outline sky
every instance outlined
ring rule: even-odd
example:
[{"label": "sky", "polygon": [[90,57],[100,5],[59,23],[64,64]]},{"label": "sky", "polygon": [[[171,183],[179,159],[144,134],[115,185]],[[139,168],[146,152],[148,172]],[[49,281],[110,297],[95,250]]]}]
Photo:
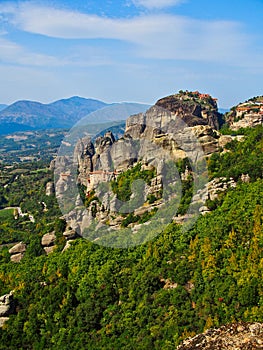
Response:
[{"label": "sky", "polygon": [[159,98],[176,93],[180,90],[198,91],[216,96],[220,108],[228,108],[254,96],[262,95],[263,69],[263,0],[223,0],[219,1],[197,0],[86,0],[6,1],[0,0],[0,103],[10,104],[18,100],[32,100],[47,103],[63,98],[78,96],[97,99],[107,102],[137,102],[154,104]]}]

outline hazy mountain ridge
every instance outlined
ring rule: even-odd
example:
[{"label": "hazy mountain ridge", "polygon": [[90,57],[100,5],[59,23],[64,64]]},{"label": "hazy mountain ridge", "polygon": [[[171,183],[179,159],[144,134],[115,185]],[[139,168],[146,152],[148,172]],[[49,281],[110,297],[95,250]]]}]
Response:
[{"label": "hazy mountain ridge", "polygon": [[19,125],[21,126],[21,130],[25,130],[25,127],[29,129],[60,128],[66,128],[70,127],[80,119],[94,111],[107,106],[108,104],[98,100],[92,99],[88,99],[75,96],[71,98],[59,100],[49,104],[44,104],[39,102],[23,100],[14,103],[0,111],[0,126],[2,134],[10,132],[10,125],[15,123],[16,127],[14,131],[19,131]]},{"label": "hazy mountain ridge", "polygon": [[[149,105],[137,103],[126,103],[128,102],[107,104],[99,100],[82,98],[82,97],[75,96],[67,99],[63,99],[47,104],[39,103],[41,102],[23,100],[18,101],[0,111],[0,134],[6,134],[14,132],[29,130],[51,129],[56,128],[70,128],[77,123],[81,121],[81,127],[87,124],[122,121],[129,115],[145,111],[149,106]],[[100,110],[100,112],[96,113],[95,112]]]},{"label": "hazy mountain ridge", "polygon": [[4,104],[0,104],[0,111],[8,107],[8,105]]}]

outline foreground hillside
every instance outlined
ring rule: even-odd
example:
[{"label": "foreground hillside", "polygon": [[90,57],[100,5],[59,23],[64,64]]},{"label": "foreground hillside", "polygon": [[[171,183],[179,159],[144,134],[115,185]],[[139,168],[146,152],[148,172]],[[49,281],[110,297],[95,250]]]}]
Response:
[{"label": "foreground hillside", "polygon": [[[52,178],[52,171],[41,163],[41,170],[36,163],[34,170],[28,165],[20,165],[11,169],[1,167],[1,208],[21,206],[22,211],[33,215],[35,222],[30,221],[28,217],[13,218],[12,212],[0,211],[0,234],[2,246],[0,252],[0,295],[9,295],[10,304],[9,312],[4,313],[0,298],[0,317],[9,318],[0,329],[0,349],[150,349],[175,349],[183,339],[194,336],[210,328],[237,322],[263,322],[263,257],[262,253],[263,243],[262,175],[263,127],[259,125],[254,128],[243,130],[243,141],[234,139],[222,149],[208,158],[209,181],[224,177],[235,182],[235,187],[231,187],[206,203],[211,212],[200,217],[190,231],[182,232],[180,224],[172,223],[153,240],[135,248],[117,249],[102,247],[80,238],[71,243],[71,247],[65,250],[65,222],[59,218],[60,214],[53,194],[46,189]],[[19,264],[10,261],[9,248],[22,240],[27,247]],[[46,256],[42,236],[47,233],[53,233],[55,240],[52,253]]]}]

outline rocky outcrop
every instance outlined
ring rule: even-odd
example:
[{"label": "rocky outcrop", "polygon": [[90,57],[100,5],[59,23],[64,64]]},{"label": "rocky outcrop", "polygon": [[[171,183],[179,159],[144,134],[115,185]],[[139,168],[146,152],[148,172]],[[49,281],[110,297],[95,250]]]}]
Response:
[{"label": "rocky outcrop", "polygon": [[[177,159],[191,156],[196,157],[197,149],[196,145],[197,139],[202,146],[205,155],[209,155],[218,149],[218,134],[214,129],[219,129],[219,115],[216,102],[211,96],[201,94],[197,92],[191,93],[186,92],[166,97],[160,100],[152,107],[145,112],[132,116],[127,119],[124,137],[116,141],[113,135],[110,131],[97,138],[93,144],[89,138],[84,138],[79,141],[75,149],[75,155],[78,161],[78,179],[81,184],[91,188],[97,184],[93,181],[101,182],[98,171],[110,172],[126,170],[139,160],[143,162],[149,163],[155,159],[157,153],[163,152],[164,155],[170,152],[168,156]],[[67,191],[67,174],[63,174],[56,183],[56,190],[58,194]],[[66,156],[56,159],[56,166],[58,170],[60,167],[67,169],[67,161]],[[89,174],[96,174],[87,179]],[[87,182],[92,182],[90,187]],[[103,177],[107,176],[104,172]]]},{"label": "rocky outcrop", "polygon": [[207,200],[209,200],[213,201],[216,199],[229,188],[235,188],[237,184],[236,183],[232,178],[228,179],[224,177],[219,177],[221,178],[216,178],[205,184],[204,188],[198,190],[196,194],[194,195],[192,199],[193,205],[199,204],[199,212],[204,215],[210,211],[208,207],[206,205]]},{"label": "rocky outcrop", "polygon": [[175,349],[180,350],[256,350],[263,349],[263,323],[249,323],[241,322],[239,323],[229,324],[216,329],[210,329],[206,331],[202,334],[197,335],[191,338],[185,340]]},{"label": "rocky outcrop", "polygon": [[79,237],[78,236],[78,235],[75,230],[68,228],[67,229],[63,234],[63,235],[67,241],[71,240],[71,241]]},{"label": "rocky outcrop", "polygon": [[43,248],[46,254],[48,255],[53,252],[56,247],[55,244],[54,246],[50,246],[46,247]]},{"label": "rocky outcrop", "polygon": [[[196,209],[195,210],[198,214],[204,215],[211,212],[211,210],[208,206],[207,201],[214,201],[217,199],[230,188],[235,188],[237,185],[233,178],[228,179],[225,177],[219,177],[221,178],[216,178],[210,181],[204,185],[204,187],[198,190],[194,196],[193,194],[191,206]],[[181,224],[186,220],[193,218],[193,213],[183,215],[175,216],[173,219],[176,223]],[[244,182],[250,180],[244,174],[242,182]],[[185,176],[185,174],[182,175]]]},{"label": "rocky outcrop", "polygon": [[[214,200],[218,197],[220,193],[224,192],[229,188],[234,188],[236,187],[236,183],[231,177],[228,181],[228,179],[224,177],[219,177],[221,178],[216,178],[207,183],[204,190],[200,190],[197,194],[193,199],[194,200],[198,199],[198,196],[203,201],[207,199]],[[205,189],[207,189],[207,194],[204,196],[201,194],[205,193]]]},{"label": "rocky outcrop", "polygon": [[230,112],[226,114],[225,118],[227,123],[232,130],[238,130],[241,128],[255,127],[255,126],[263,124],[263,96],[257,96],[232,108]]},{"label": "rocky outcrop", "polygon": [[41,244],[47,255],[54,251],[55,247],[56,236],[54,231],[50,233],[44,234],[41,240]]},{"label": "rocky outcrop", "polygon": [[50,232],[52,233],[48,233],[44,235],[43,236],[41,240],[41,244],[44,246],[49,246],[54,245],[54,241],[55,243],[56,237],[55,232]]},{"label": "rocky outcrop", "polygon": [[136,140],[140,140],[140,147],[138,150],[138,159],[147,159],[148,161],[155,158],[156,153],[159,153],[163,151],[163,155],[169,151],[173,158],[178,159],[189,157],[195,157],[199,147],[201,144],[204,155],[209,155],[218,150],[218,145],[219,133],[210,126],[208,125],[207,121],[200,118],[199,122],[191,123],[186,123],[183,119],[167,109],[160,108],[159,106],[155,105],[148,110],[145,114],[138,114],[127,119],[126,124],[126,129],[124,137],[128,138],[134,142],[134,149],[136,149]]},{"label": "rocky outcrop", "polygon": [[81,183],[85,182],[87,173],[93,171],[92,157],[94,156],[95,152],[95,148],[89,137],[87,137],[79,140],[75,148],[75,153],[77,156],[77,158],[79,166],[78,170],[79,172],[79,176],[78,176],[80,183]]},{"label": "rocky outcrop", "polygon": [[8,322],[9,317],[7,317],[15,312],[15,303],[12,292],[11,292],[0,297],[0,327],[2,327],[7,320]]},{"label": "rocky outcrop", "polygon": [[54,187],[54,183],[50,181],[50,183],[49,181],[46,185],[46,196],[49,196],[54,195],[55,191]]},{"label": "rocky outcrop", "polygon": [[208,125],[217,130],[219,129],[219,124],[220,114],[218,113],[216,100],[211,97],[212,96],[201,94],[198,92],[183,92],[163,98],[157,101],[156,105],[174,113],[178,117],[182,119],[189,127],[199,125]]},{"label": "rocky outcrop", "polygon": [[218,144],[219,148],[223,148],[224,152],[225,150],[225,146],[230,142],[234,140],[238,140],[236,141],[241,142],[244,138],[244,136],[242,135],[233,136],[231,135],[220,135],[218,142]]},{"label": "rocky outcrop", "polygon": [[9,294],[6,294],[0,297],[0,315],[1,317],[10,315],[11,314],[14,312],[15,305],[14,301],[13,294],[11,291]]},{"label": "rocky outcrop", "polygon": [[9,252],[11,255],[10,260],[13,262],[20,262],[23,257],[26,250],[26,244],[22,242],[20,242],[18,243],[10,249],[9,248]]},{"label": "rocky outcrop", "polygon": [[262,125],[263,123],[263,114],[256,114],[252,113],[250,114],[246,114],[242,119],[235,121],[234,122],[230,124],[230,128],[235,131],[240,129],[243,128],[252,128],[258,125]]},{"label": "rocky outcrop", "polygon": [[192,128],[193,133],[194,133],[202,147],[203,151],[206,156],[208,156],[215,152],[219,151],[219,142],[220,134],[214,130],[211,126],[205,125],[199,125]]},{"label": "rocky outcrop", "polygon": [[26,244],[22,242],[21,242],[17,244],[10,249],[9,248],[9,253],[11,254],[24,253],[26,250]]}]

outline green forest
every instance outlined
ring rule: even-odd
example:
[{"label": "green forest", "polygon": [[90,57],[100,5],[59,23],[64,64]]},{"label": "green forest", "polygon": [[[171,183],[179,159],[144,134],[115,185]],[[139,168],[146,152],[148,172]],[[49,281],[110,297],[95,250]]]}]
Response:
[{"label": "green forest", "polygon": [[[263,126],[243,131],[244,138],[241,142],[233,141],[226,146],[228,152],[214,153],[208,160],[209,179],[220,177],[233,178],[237,183],[236,188],[230,188],[213,203],[208,203],[213,212],[200,217],[191,229],[186,232],[176,223],[169,224],[163,232],[150,242],[129,249],[105,248],[81,238],[74,241],[69,249],[62,252],[65,242],[63,235],[65,227],[55,196],[46,196],[46,184],[54,178],[48,161],[42,160],[9,166],[1,165],[0,194],[0,296],[13,291],[15,303],[15,312],[0,330],[0,350],[25,349],[84,350],[115,349],[174,349],[184,339],[212,327],[238,321],[255,321],[262,322],[263,318],[263,210],[262,206],[263,190],[262,165],[263,137]],[[23,259],[18,263],[11,262],[8,249],[21,240],[28,245]],[[131,171],[126,178],[119,177],[113,190],[123,199],[129,196]],[[47,256],[41,245],[42,235],[54,231],[56,235],[56,250]],[[33,215],[35,222],[30,221],[27,216],[15,219],[11,209],[2,209],[8,207],[20,207],[22,211]],[[243,183],[240,179],[242,174],[248,174],[251,181]],[[145,172],[143,176],[147,180],[151,179],[153,174]],[[181,211],[189,201],[185,194]]]}]

